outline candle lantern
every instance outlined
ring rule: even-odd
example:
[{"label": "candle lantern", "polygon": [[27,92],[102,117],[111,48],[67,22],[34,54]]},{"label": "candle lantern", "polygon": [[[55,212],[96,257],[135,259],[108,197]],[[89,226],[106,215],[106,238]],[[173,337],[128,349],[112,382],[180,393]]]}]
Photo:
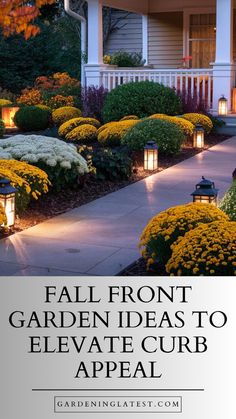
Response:
[{"label": "candle lantern", "polygon": [[226,116],[228,112],[228,102],[226,98],[225,98],[223,94],[222,97],[219,99],[218,104],[218,115],[222,116]]},{"label": "candle lantern", "polygon": [[204,129],[201,124],[197,124],[194,130],[193,139],[193,147],[196,148],[204,148]]},{"label": "candle lantern", "polygon": [[17,189],[13,187],[8,179],[0,179],[0,202],[4,208],[7,220],[7,227],[12,227],[15,223],[15,198],[17,190]]},{"label": "candle lantern", "polygon": [[144,148],[144,170],[151,171],[153,171],[157,169],[158,167],[158,147],[154,140],[153,142],[152,140],[148,141]]},{"label": "candle lantern", "polygon": [[204,178],[206,177],[202,177],[202,181],[199,182],[196,186],[196,187],[195,191],[191,194],[193,197],[193,202],[198,202],[210,204],[217,206],[218,189],[215,188],[215,184],[211,181]]},{"label": "candle lantern", "polygon": [[10,107],[2,107],[2,119],[4,123],[6,128],[16,129],[17,128],[14,122],[14,117],[16,113],[19,109],[19,107],[12,107],[8,106]]}]

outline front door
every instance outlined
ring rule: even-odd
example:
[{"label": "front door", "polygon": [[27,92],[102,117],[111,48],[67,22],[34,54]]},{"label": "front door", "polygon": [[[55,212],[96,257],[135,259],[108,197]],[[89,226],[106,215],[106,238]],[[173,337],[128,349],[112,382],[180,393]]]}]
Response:
[{"label": "front door", "polygon": [[208,14],[191,14],[189,21],[189,53],[192,58],[190,62],[190,67],[195,68],[210,68],[210,63],[214,62],[215,58],[216,32],[216,16],[213,12]]}]

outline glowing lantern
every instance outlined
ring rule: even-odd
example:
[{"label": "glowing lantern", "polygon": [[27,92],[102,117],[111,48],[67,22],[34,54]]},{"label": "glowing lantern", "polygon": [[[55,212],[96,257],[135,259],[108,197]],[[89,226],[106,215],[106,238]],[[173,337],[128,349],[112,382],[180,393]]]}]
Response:
[{"label": "glowing lantern", "polygon": [[144,148],[144,170],[151,171],[153,171],[157,169],[158,167],[158,147],[155,142],[156,141],[148,141],[145,147]]},{"label": "glowing lantern", "polygon": [[202,181],[197,184],[196,187],[195,191],[191,194],[193,197],[193,202],[198,202],[210,204],[217,206],[217,203],[218,189],[215,188],[215,184],[211,181],[204,178],[206,177],[202,177]]},{"label": "glowing lantern", "polygon": [[193,141],[193,147],[196,148],[204,148],[204,130],[202,126],[203,125],[197,124],[194,130]]},{"label": "glowing lantern", "polygon": [[222,97],[219,99],[218,104],[218,115],[225,116],[227,115],[228,111],[228,102],[226,98],[225,98],[223,94]]},{"label": "glowing lantern", "polygon": [[14,122],[14,117],[16,113],[19,109],[19,107],[2,107],[2,119],[4,123],[6,128],[17,128]]},{"label": "glowing lantern", "polygon": [[4,208],[7,220],[7,227],[12,227],[15,223],[15,197],[17,190],[17,189],[12,186],[11,185],[9,180],[7,179],[0,179],[0,202]]}]

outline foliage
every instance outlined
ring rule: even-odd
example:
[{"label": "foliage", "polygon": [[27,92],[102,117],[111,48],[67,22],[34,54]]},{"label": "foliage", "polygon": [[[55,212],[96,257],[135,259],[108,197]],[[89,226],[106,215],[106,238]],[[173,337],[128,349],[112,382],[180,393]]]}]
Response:
[{"label": "foliage", "polygon": [[46,173],[42,170],[38,168],[27,163],[15,160],[0,160],[0,164],[1,170],[5,169],[9,170],[27,182],[28,187],[27,190],[27,199],[24,199],[22,203],[17,196],[17,207],[18,211],[22,211],[26,208],[27,202],[32,199],[38,200],[41,195],[47,193],[51,184]]},{"label": "foliage", "polygon": [[178,96],[180,97],[182,105],[183,111],[185,113],[201,113],[206,114],[208,113],[208,109],[202,96],[201,93],[196,93],[192,94],[191,90],[186,91],[184,88],[182,91],[178,91]]},{"label": "foliage", "polygon": [[[7,103],[10,105],[14,103],[16,98],[15,99],[15,95],[11,92],[6,89],[5,89],[0,86],[0,99],[7,100],[11,103]],[[3,106],[5,105],[0,105]],[[2,66],[2,63],[1,64]]]},{"label": "foliage", "polygon": [[17,135],[0,141],[0,159],[14,159],[24,161],[33,164],[46,172],[54,188],[58,191],[68,184],[75,185],[78,177],[88,173],[88,168],[85,160],[78,154],[75,146],[54,138],[37,135]]},{"label": "foliage", "polygon": [[185,275],[228,276],[236,274],[236,222],[223,221],[223,222],[216,221],[209,224],[202,224],[187,233],[184,237],[179,239],[172,247],[172,255],[166,266],[167,273],[180,276]]},{"label": "foliage", "polygon": [[195,126],[189,121],[182,118],[170,116],[163,114],[155,114],[153,115],[152,115],[148,118],[155,119],[163,119],[173,123],[177,125],[183,132],[186,137],[194,135],[193,134]]},{"label": "foliage", "polygon": [[113,65],[117,65],[119,67],[140,67],[144,66],[145,62],[145,61],[142,57],[142,53],[138,53],[138,52],[131,53],[124,51],[121,50],[116,52],[111,56],[110,55],[110,60],[109,64]]},{"label": "foliage", "polygon": [[158,262],[163,264],[167,263],[171,255],[171,246],[180,236],[184,236],[186,232],[195,228],[201,223],[209,223],[213,221],[227,221],[228,217],[220,210],[211,204],[195,203],[189,203],[191,204],[182,205],[170,208],[158,214],[151,219],[143,231],[140,240],[140,247],[143,249],[142,254],[147,263],[148,267],[152,266],[153,270]]},{"label": "foliage", "polygon": [[97,136],[97,128],[96,128],[92,125],[88,124],[84,124],[75,128],[66,135],[66,140],[69,141],[76,141],[80,143],[85,144],[90,143],[96,140]]},{"label": "foliage", "polygon": [[128,155],[127,150],[117,149],[109,149],[105,148],[96,151],[93,155],[93,164],[96,169],[96,176],[98,180],[106,180],[115,181],[120,180],[127,179],[131,176],[132,172],[132,159]]},{"label": "foliage", "polygon": [[181,102],[174,90],[161,84],[149,81],[144,81],[140,82],[133,82],[121,85],[109,92],[106,98],[103,110],[104,121],[109,122],[114,120],[118,120],[127,115],[136,115],[141,118],[157,113],[163,113],[173,115],[178,115],[181,111]]},{"label": "foliage", "polygon": [[99,128],[100,127],[100,123],[97,119],[93,118],[87,118],[81,117],[79,118],[75,118],[71,119],[60,126],[58,132],[61,137],[65,137],[68,134],[75,128],[85,124],[88,124],[94,126],[95,128]]},{"label": "foliage", "polygon": [[12,102],[10,100],[4,99],[0,99],[0,108],[3,107],[12,105]]},{"label": "foliage", "polygon": [[182,130],[175,124],[171,122],[165,120],[159,119],[146,119],[135,124],[122,138],[121,143],[129,147],[132,151],[138,150],[142,150],[146,144],[149,139],[155,141],[158,146],[160,154],[170,155],[177,154],[180,150],[182,144],[185,138]]},{"label": "foliage", "polygon": [[124,116],[124,117],[120,119],[120,121],[129,120],[139,120],[139,117],[135,115],[126,115],[128,116]]},{"label": "foliage", "polygon": [[25,105],[32,106],[37,105],[43,102],[42,96],[40,90],[37,88],[32,88],[30,89],[24,89],[21,93],[20,97],[18,98],[17,99],[17,103],[20,105]]},{"label": "foliage", "polygon": [[5,132],[5,125],[3,121],[3,120],[0,119],[0,138],[2,138]]},{"label": "foliage", "polygon": [[137,122],[138,121],[132,120],[128,120],[124,121],[121,121],[113,123],[109,125],[104,129],[98,133],[98,141],[99,141],[101,145],[106,146],[111,146],[111,147],[120,145],[122,139],[125,135]]},{"label": "foliage", "polygon": [[81,90],[81,99],[82,105],[83,115],[87,117],[93,117],[99,120],[102,120],[102,111],[104,104],[106,98],[109,91],[102,86],[100,87],[90,86],[88,87],[83,87]]},{"label": "foliage", "polygon": [[26,39],[27,39],[38,34],[40,30],[38,26],[34,23],[35,19],[39,16],[40,12],[40,8],[45,5],[53,4],[56,0],[35,0],[31,2],[27,0],[16,0],[12,1],[8,0],[0,0],[0,27],[2,28],[4,36],[10,36],[8,35],[23,33]]},{"label": "foliage", "polygon": [[219,208],[227,214],[232,221],[236,221],[236,180],[234,180],[231,186],[226,193],[220,203]]},{"label": "foliage", "polygon": [[0,230],[2,227],[3,226],[7,224],[7,219],[5,213],[5,211],[1,203],[0,204]]},{"label": "foliage", "polygon": [[58,126],[59,126],[68,121],[74,118],[76,118],[81,117],[81,113],[80,109],[70,106],[66,106],[57,109],[53,111],[52,116],[53,122]]},{"label": "foliage", "polygon": [[211,120],[208,116],[202,114],[194,113],[190,113],[182,115],[183,118],[191,122],[196,126],[198,124],[202,125],[202,126],[207,134],[208,134],[212,131],[213,127],[213,124]]},{"label": "foliage", "polygon": [[42,130],[46,129],[49,125],[50,119],[50,115],[48,111],[37,106],[22,106],[16,113],[14,117],[14,121],[17,127],[23,131],[35,131]]}]

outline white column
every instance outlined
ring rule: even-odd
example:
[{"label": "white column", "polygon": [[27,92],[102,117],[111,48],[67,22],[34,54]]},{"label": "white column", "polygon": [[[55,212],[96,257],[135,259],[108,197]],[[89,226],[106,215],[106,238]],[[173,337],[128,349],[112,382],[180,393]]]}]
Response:
[{"label": "white column", "polygon": [[213,65],[213,108],[214,112],[217,112],[218,103],[218,99],[223,95],[227,98],[230,110],[231,108],[231,102],[232,88],[235,84],[235,65],[233,62],[233,0],[216,0],[216,53],[215,62]]},{"label": "white column", "polygon": [[145,65],[148,65],[148,15],[142,15],[142,54],[143,58],[145,61]]}]

